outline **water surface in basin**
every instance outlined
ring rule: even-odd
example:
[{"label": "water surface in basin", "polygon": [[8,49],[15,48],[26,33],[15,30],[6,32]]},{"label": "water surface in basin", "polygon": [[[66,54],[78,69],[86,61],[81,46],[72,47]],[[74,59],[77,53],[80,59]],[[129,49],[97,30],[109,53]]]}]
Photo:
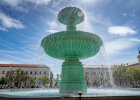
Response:
[{"label": "water surface in basin", "polygon": [[[62,96],[75,96],[73,95],[77,92],[76,91],[72,94],[65,94],[59,93],[59,90],[57,89],[53,89],[41,88],[41,89],[39,88],[37,89],[4,89],[0,90],[0,95],[16,96],[29,97],[53,97],[57,96],[55,97]],[[89,88],[86,93],[83,93],[83,96],[121,96],[136,95],[140,95],[140,88],[120,88],[122,89],[118,88]]]}]

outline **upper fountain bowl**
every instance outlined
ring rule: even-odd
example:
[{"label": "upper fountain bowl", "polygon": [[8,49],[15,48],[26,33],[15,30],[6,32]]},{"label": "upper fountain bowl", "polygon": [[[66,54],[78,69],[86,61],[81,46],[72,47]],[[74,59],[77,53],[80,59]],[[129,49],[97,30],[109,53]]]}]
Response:
[{"label": "upper fountain bowl", "polygon": [[101,47],[103,43],[101,38],[95,34],[87,32],[79,31],[61,31],[63,32],[59,32],[52,34],[51,34],[47,36],[43,39],[41,44],[43,47],[45,52],[50,56],[54,58],[61,59],[69,59],[73,58],[78,59],[83,59],[91,57],[97,54],[100,49],[100,47]]}]

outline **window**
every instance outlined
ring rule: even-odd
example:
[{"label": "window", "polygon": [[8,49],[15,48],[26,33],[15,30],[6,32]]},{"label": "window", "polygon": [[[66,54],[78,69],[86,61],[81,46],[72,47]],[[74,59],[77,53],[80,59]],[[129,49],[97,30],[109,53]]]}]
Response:
[{"label": "window", "polygon": [[44,74],[46,74],[46,71],[44,71]]},{"label": "window", "polygon": [[41,76],[41,72],[40,70],[40,74]]},{"label": "window", "polygon": [[32,71],[29,73],[32,74]]},{"label": "window", "polygon": [[1,73],[4,74],[4,71]]},{"label": "window", "polygon": [[35,71],[35,74],[37,74],[37,71]]},{"label": "window", "polygon": [[26,74],[28,74],[28,71],[26,71]]}]

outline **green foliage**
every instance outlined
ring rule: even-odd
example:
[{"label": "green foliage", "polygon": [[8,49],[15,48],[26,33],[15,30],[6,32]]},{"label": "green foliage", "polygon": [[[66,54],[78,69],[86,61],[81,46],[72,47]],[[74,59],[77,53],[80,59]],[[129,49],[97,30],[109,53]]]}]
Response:
[{"label": "green foliage", "polygon": [[99,79],[93,78],[92,83],[93,81],[93,84],[97,86],[99,81],[97,80]]},{"label": "green foliage", "polygon": [[53,81],[53,74],[50,70],[50,86],[52,89]]},{"label": "green foliage", "polygon": [[35,77],[29,77],[29,79],[30,83],[35,84],[36,82],[36,81]]},{"label": "green foliage", "polygon": [[1,85],[6,84],[8,83],[8,82],[3,76],[0,80],[0,84],[3,84]]},{"label": "green foliage", "polygon": [[138,69],[134,67],[131,67],[127,68],[127,72],[126,70],[128,81],[133,84],[135,82],[136,82],[140,81],[140,69]]},{"label": "green foliage", "polygon": [[9,82],[14,82],[16,87],[18,87],[21,83],[22,82],[26,82],[29,78],[29,77],[25,72],[20,69],[18,69],[14,71],[8,71],[5,76],[5,77],[8,81]]},{"label": "green foliage", "polygon": [[106,83],[110,81],[106,78],[104,78],[103,81],[103,83]]},{"label": "green foliage", "polygon": [[126,86],[128,82],[129,83],[133,85],[133,86],[137,84],[138,83],[139,85],[140,81],[140,69],[136,69],[138,68],[132,66],[127,68],[123,65],[117,65],[119,66],[114,66],[113,73],[113,75],[115,82],[120,84],[121,86],[122,83],[126,83]]},{"label": "green foliage", "polygon": [[89,85],[89,82],[88,73],[85,73],[84,75],[87,85]]},{"label": "green foliage", "polygon": [[121,86],[122,82],[124,82],[126,77],[126,67],[123,65],[117,65],[119,66],[114,66],[113,73],[113,74],[114,79],[117,83],[118,81]]},{"label": "green foliage", "polygon": [[5,74],[5,78],[9,81],[7,82],[14,82],[15,81],[14,78],[14,71],[7,71],[6,76]]},{"label": "green foliage", "polygon": [[39,84],[44,84],[42,85],[49,84],[50,80],[47,75],[43,76],[42,76],[38,78],[38,80]]}]

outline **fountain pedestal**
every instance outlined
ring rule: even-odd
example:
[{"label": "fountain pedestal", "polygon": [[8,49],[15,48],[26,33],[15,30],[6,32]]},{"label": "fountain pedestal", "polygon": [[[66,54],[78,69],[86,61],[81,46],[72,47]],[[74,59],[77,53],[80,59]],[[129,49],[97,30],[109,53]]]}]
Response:
[{"label": "fountain pedestal", "polygon": [[71,93],[75,91],[81,91],[86,92],[87,90],[86,82],[84,78],[84,71],[82,63],[77,59],[67,59],[69,60],[65,60],[63,63],[62,68],[61,78],[62,76],[61,81],[59,87],[60,90],[58,90],[62,93]]}]

